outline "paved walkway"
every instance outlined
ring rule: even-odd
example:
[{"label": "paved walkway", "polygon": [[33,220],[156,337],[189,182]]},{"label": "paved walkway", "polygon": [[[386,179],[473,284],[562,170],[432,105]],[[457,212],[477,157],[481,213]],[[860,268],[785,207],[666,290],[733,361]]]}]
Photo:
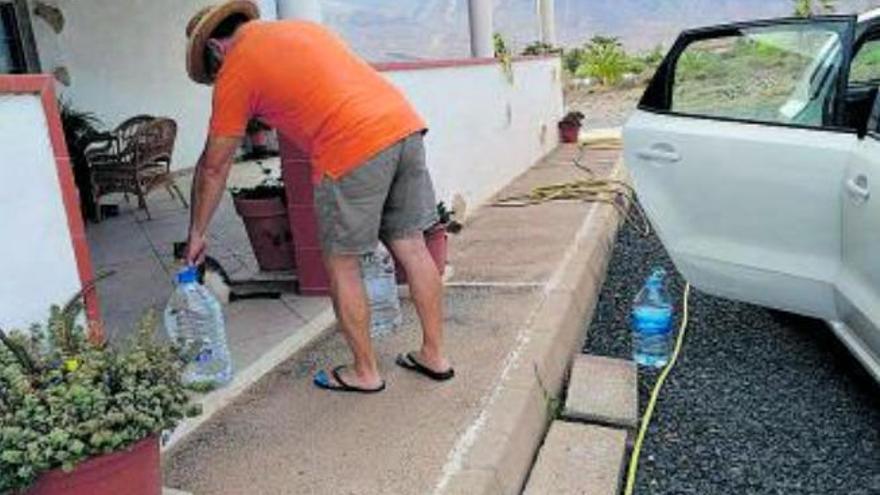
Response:
[{"label": "paved walkway", "polygon": [[[486,411],[496,400],[508,374],[529,339],[528,331],[537,312],[547,300],[547,291],[559,284],[575,245],[581,241],[595,205],[569,201],[524,208],[482,208],[473,215],[462,234],[452,239],[451,260],[454,271],[447,288],[447,328],[449,349],[459,376],[450,383],[437,384],[394,367],[395,354],[418,347],[419,330],[411,304],[404,304],[405,322],[397,332],[375,342],[389,389],[377,396],[355,396],[319,391],[310,384],[312,374],[319,368],[349,361],[348,353],[339,334],[326,336],[279,367],[169,453],[165,460],[165,485],[201,495],[247,494],[393,494],[462,493],[456,475],[474,465],[475,441],[496,417]],[[502,195],[523,192],[537,185],[584,177],[584,172],[570,165],[577,148],[565,146],[517,180]],[[585,162],[598,173],[608,173],[616,159],[616,152],[588,152]],[[484,471],[507,493],[518,493],[527,467],[505,482],[499,473]],[[575,314],[567,306],[587,306],[570,299],[559,311]],[[533,445],[522,447],[524,458],[531,459]],[[602,277],[590,271],[587,277]]]}]

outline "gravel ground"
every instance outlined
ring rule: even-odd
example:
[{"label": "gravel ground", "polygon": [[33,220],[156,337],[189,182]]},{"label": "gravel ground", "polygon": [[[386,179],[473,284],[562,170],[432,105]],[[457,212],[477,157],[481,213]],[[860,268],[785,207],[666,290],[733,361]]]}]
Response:
[{"label": "gravel ground", "polygon": [[579,110],[585,114],[584,128],[587,130],[603,128],[620,127],[624,124],[628,116],[636,107],[645,89],[641,86],[633,88],[622,88],[607,90],[603,89],[577,90],[569,90],[566,95],[566,104],[569,111]]},{"label": "gravel ground", "polygon": [[[880,494],[880,388],[821,322],[692,292],[690,323],[683,353],[664,387],[642,452],[636,494],[822,494]],[[672,264],[656,237],[643,238],[630,227],[622,228],[584,352],[630,358],[630,342],[627,317],[633,297],[654,265],[664,265],[673,274]],[[640,400],[642,408],[657,374],[640,371]],[[683,282],[677,274],[671,285],[672,298],[681,298]]]}]

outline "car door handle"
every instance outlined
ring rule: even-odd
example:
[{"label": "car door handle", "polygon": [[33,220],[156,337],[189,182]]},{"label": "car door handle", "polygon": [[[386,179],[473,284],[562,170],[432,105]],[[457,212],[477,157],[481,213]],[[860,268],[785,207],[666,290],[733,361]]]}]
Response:
[{"label": "car door handle", "polygon": [[867,201],[870,197],[870,193],[867,176],[863,175],[859,175],[848,180],[846,184],[846,187],[850,196],[861,201]]},{"label": "car door handle", "polygon": [[680,155],[670,146],[662,146],[658,145],[653,147],[637,151],[637,156],[641,159],[648,161],[667,163],[674,163],[680,161],[681,159]]}]

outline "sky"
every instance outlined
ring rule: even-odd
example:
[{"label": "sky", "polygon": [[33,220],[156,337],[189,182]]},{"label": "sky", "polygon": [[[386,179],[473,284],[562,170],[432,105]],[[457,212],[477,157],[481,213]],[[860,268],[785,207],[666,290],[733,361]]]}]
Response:
[{"label": "sky", "polygon": [[[324,21],[343,35],[356,50],[371,61],[428,59],[464,57],[468,55],[467,0],[322,0]],[[659,44],[669,45],[682,29],[728,22],[790,15],[792,10],[793,0],[556,0],[557,28],[560,43],[567,46],[579,45],[596,34],[619,37],[633,51],[647,50]],[[495,0],[495,30],[501,33],[516,50],[538,38],[535,0]],[[880,6],[880,0],[840,0],[838,10],[845,13],[864,11],[873,6]]]}]

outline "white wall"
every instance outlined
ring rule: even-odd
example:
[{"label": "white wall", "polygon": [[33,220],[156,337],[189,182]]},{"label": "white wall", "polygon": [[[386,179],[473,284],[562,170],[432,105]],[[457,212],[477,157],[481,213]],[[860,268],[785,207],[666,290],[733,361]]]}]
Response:
[{"label": "white wall", "polygon": [[55,161],[49,137],[47,123],[39,95],[1,95],[0,100],[0,230],[3,241],[0,248],[0,327],[26,330],[32,322],[45,322],[50,304],[63,304],[79,291],[81,286]]},{"label": "white wall", "polygon": [[[44,72],[51,72],[58,64],[67,66],[71,79],[71,86],[60,90],[77,108],[95,112],[111,128],[131,116],[144,113],[172,117],[180,125],[173,165],[175,169],[194,166],[203,145],[210,113],[211,96],[210,88],[190,82],[185,69],[186,25],[191,16],[201,8],[215,2],[208,0],[48,0],[62,10],[66,25],[60,34],[55,34],[43,20],[34,15],[33,24]],[[275,0],[258,0],[265,18],[275,18]]]},{"label": "white wall", "polygon": [[563,114],[560,60],[552,58],[514,62],[514,84],[509,83],[498,64],[477,65],[432,69],[408,70],[386,73],[393,82],[401,87],[426,120],[431,129],[427,139],[428,162],[439,198],[448,201],[456,194],[462,194],[470,209],[486,201],[503,186],[553,149],[558,143],[556,124]]},{"label": "white wall", "polygon": [[[180,124],[173,166],[178,169],[194,166],[203,143],[210,111],[210,88],[192,83],[185,74],[185,26],[191,15],[210,0],[52,0],[65,14],[66,26],[58,36],[39,17],[33,20],[45,72],[51,72],[57,64],[67,65],[73,85],[61,91],[80,109],[95,111],[105,122],[114,126],[126,118],[139,113],[170,116]],[[389,72],[390,79],[401,87],[427,119],[433,130],[429,135],[430,166],[434,172],[440,197],[447,199],[460,192],[470,204],[481,202],[552,148],[556,142],[556,123],[563,111],[559,61],[550,59],[515,62],[515,82],[510,85],[498,64]],[[263,12],[274,18],[276,0],[261,0]],[[547,128],[544,142],[540,140],[543,125]]]}]

